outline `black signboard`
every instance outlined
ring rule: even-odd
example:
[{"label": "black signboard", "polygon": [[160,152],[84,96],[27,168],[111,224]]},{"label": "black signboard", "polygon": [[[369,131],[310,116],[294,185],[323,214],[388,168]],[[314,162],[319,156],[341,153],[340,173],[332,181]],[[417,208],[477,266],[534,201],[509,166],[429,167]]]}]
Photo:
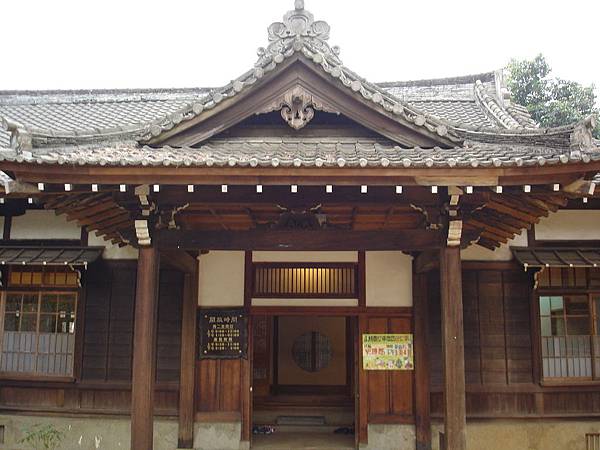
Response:
[{"label": "black signboard", "polygon": [[217,310],[199,310],[199,331],[200,333],[198,359],[235,359],[247,357],[248,336],[247,327],[247,317],[243,310],[235,309],[221,309]]}]

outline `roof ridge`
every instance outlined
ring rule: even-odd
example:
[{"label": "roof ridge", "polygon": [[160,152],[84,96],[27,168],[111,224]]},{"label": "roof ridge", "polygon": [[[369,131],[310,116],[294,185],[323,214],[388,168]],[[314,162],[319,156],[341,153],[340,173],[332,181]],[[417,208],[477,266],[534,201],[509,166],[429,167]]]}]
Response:
[{"label": "roof ridge", "polygon": [[467,84],[474,83],[479,80],[485,82],[491,82],[495,80],[495,71],[490,72],[485,72],[477,74],[471,74],[458,76],[439,78],[424,79],[388,82],[379,82],[374,84],[384,88],[398,87],[429,86],[449,84]]},{"label": "roof ridge", "polygon": [[198,98],[208,94],[213,88],[174,88],[172,89],[109,89],[87,90],[55,90],[33,91],[29,90],[17,91],[0,91],[0,105],[22,105],[45,104],[67,104],[90,103],[112,103],[142,101],[169,101]]},{"label": "roof ridge", "polygon": [[474,87],[477,101],[481,103],[491,118],[497,121],[503,127],[510,130],[514,129],[525,128],[520,122],[516,120],[504,106],[494,96],[489,94],[480,80],[477,80]]}]

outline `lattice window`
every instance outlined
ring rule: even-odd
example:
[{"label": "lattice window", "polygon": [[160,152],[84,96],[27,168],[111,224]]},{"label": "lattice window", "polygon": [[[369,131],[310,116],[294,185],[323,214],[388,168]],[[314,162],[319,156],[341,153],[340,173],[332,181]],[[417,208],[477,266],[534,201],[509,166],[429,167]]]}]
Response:
[{"label": "lattice window", "polygon": [[[78,295],[76,290],[61,290],[67,287],[76,287],[78,283],[78,274],[64,270],[11,270],[9,278],[10,290],[3,292],[0,302],[0,373],[54,376],[72,376],[75,341],[76,314]],[[55,289],[41,290],[39,286],[51,286]]]},{"label": "lattice window", "polygon": [[358,298],[358,288],[357,265],[352,263],[313,264],[295,263],[254,263],[253,268],[253,297],[260,298]]},{"label": "lattice window", "polygon": [[593,281],[598,278],[597,270],[573,269],[549,269],[541,273],[545,274],[538,277],[539,287],[539,310],[542,362],[542,375],[547,379],[577,378],[582,379],[600,379],[600,294]]}]

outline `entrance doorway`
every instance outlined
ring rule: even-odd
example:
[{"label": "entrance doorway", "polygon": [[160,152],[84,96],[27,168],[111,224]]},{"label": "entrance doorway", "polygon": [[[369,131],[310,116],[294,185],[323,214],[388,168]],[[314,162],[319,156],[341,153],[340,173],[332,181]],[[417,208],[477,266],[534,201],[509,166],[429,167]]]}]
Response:
[{"label": "entrance doorway", "polygon": [[356,318],[340,316],[290,315],[253,316],[253,352],[252,369],[253,405],[252,412],[253,448],[277,449],[282,448],[308,448],[355,449],[355,385],[356,375],[355,354]]}]

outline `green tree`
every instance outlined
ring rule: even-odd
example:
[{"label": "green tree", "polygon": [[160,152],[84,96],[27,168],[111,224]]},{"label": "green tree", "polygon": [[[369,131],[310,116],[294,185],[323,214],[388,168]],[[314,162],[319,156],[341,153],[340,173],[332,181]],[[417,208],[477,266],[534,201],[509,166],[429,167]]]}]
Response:
[{"label": "green tree", "polygon": [[[532,60],[512,60],[508,66],[508,87],[515,102],[526,107],[534,119],[543,127],[553,127],[572,124],[592,114],[598,114],[594,86],[583,86],[577,82],[550,77],[551,67],[541,53]],[[600,121],[595,131],[595,137],[600,139]]]}]

